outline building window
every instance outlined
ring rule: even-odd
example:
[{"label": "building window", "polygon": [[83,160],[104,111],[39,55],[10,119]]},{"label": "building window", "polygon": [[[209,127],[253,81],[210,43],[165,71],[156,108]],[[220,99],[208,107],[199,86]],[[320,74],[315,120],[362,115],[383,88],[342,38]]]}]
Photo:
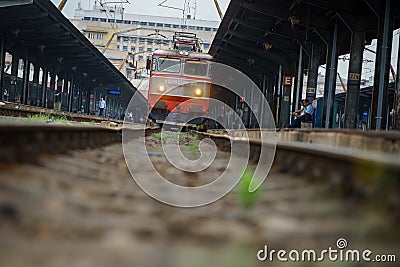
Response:
[{"label": "building window", "polygon": [[160,45],[162,43],[161,40],[157,40],[157,44]]},{"label": "building window", "polygon": [[100,18],[101,23],[102,22],[106,22],[106,18]]},{"label": "building window", "polygon": [[181,25],[181,29],[187,29],[187,26],[185,25]]},{"label": "building window", "polygon": [[179,25],[175,25],[174,23],[173,28],[179,28]]},{"label": "building window", "polygon": [[104,35],[101,33],[97,33],[96,38],[99,40],[103,40],[104,39]]},{"label": "building window", "polygon": [[131,52],[135,52],[136,51],[136,47],[134,46],[131,47]]},{"label": "building window", "polygon": [[95,37],[94,33],[90,32],[88,34],[88,39],[94,39]]},{"label": "building window", "polygon": [[89,17],[84,17],[83,20],[88,21],[90,21],[91,18]]},{"label": "building window", "polygon": [[123,50],[125,53],[128,49],[128,47],[127,46],[123,46]]},{"label": "building window", "polygon": [[205,31],[211,31],[211,28],[209,27],[205,27]]},{"label": "building window", "polygon": [[205,43],[204,45],[204,49],[209,49],[210,48],[210,44]]},{"label": "building window", "polygon": [[116,20],[116,23],[118,23],[122,24],[123,21],[121,20]]},{"label": "building window", "polygon": [[165,25],[161,23],[157,23],[157,27],[163,27]]},{"label": "building window", "polygon": [[195,30],[195,26],[189,26],[190,31],[191,30]]},{"label": "building window", "polygon": [[93,16],[92,21],[98,21],[100,19],[96,18],[94,18]]},{"label": "building window", "polygon": [[131,21],[127,20],[124,20],[124,24],[131,24]]},{"label": "building window", "polygon": [[152,52],[152,48],[147,48],[147,52]]},{"label": "building window", "polygon": [[143,52],[144,51],[144,47],[139,47],[139,52]]},{"label": "building window", "polygon": [[127,78],[130,79],[131,78],[131,74],[132,74],[131,70],[127,70]]},{"label": "building window", "polygon": [[136,42],[137,40],[137,38],[135,37],[131,37],[131,42]]},{"label": "building window", "polygon": [[123,37],[123,41],[126,42],[130,41],[129,40],[129,37]]},{"label": "building window", "polygon": [[147,22],[140,22],[140,25],[145,26],[147,26]]},{"label": "building window", "polygon": [[120,42],[121,41],[121,37],[119,35],[117,38],[117,42]]},{"label": "building window", "polygon": [[141,54],[138,58],[139,61],[142,61],[143,60],[143,56]]},{"label": "building window", "polygon": [[152,45],[153,44],[153,40],[149,39],[148,38],[147,43],[148,45]]},{"label": "building window", "polygon": [[152,27],[156,26],[155,25],[155,23],[153,22],[149,22],[148,25]]},{"label": "building window", "polygon": [[120,45],[117,45],[116,49],[119,50],[120,50]]},{"label": "building window", "polygon": [[114,23],[116,21],[113,19],[108,19],[108,22]]},{"label": "building window", "polygon": [[202,27],[196,27],[196,30],[203,31],[205,29]]},{"label": "building window", "polygon": [[164,26],[167,28],[171,28],[171,24],[165,24]]},{"label": "building window", "polygon": [[132,21],[132,24],[137,25],[140,23],[137,21]]},{"label": "building window", "polygon": [[218,28],[213,28],[213,31],[216,32],[218,31]]}]

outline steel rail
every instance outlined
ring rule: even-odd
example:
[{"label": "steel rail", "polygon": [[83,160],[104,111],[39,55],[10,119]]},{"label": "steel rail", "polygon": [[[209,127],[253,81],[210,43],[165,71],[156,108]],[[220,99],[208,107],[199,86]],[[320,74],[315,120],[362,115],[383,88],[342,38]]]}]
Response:
[{"label": "steel rail", "polygon": [[122,142],[122,131],[128,130],[130,138],[142,136],[144,129],[146,135],[151,134],[159,130],[156,128],[132,128],[128,126],[120,127],[108,127],[94,126],[54,125],[38,124],[36,125],[5,125],[0,127],[0,163],[20,163],[24,162],[39,163],[41,156],[46,155],[68,153],[68,151],[84,149],[93,149],[109,145],[115,143]]}]

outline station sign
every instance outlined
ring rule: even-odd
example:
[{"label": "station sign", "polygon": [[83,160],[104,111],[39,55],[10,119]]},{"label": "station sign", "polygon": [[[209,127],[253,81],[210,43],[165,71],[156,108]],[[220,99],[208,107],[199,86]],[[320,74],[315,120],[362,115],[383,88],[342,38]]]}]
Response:
[{"label": "station sign", "polygon": [[361,75],[357,73],[349,73],[349,80],[354,81],[359,81],[361,77]]},{"label": "station sign", "polygon": [[293,77],[291,76],[283,76],[283,86],[292,86],[293,84]]},{"label": "station sign", "polygon": [[113,95],[119,95],[122,93],[120,91],[114,90],[108,90],[108,94]]}]

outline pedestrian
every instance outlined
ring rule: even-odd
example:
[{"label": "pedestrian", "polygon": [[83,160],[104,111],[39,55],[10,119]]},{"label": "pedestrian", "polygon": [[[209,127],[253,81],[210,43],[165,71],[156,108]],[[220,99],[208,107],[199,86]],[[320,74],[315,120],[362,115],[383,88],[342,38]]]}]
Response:
[{"label": "pedestrian", "polygon": [[363,131],[365,131],[367,127],[368,116],[368,112],[365,110],[362,115],[362,127]]},{"label": "pedestrian", "polygon": [[104,116],[104,111],[106,107],[106,100],[105,102],[104,98],[101,98],[100,102],[99,100],[99,116],[102,117]]}]

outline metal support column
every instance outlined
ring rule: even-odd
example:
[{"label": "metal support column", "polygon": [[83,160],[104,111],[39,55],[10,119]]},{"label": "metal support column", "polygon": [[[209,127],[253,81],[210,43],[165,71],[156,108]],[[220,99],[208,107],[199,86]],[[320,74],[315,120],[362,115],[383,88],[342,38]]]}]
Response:
[{"label": "metal support column", "polygon": [[319,45],[315,44],[312,44],[312,52],[310,60],[310,68],[308,72],[307,80],[307,84],[306,97],[310,102],[311,103],[316,97],[316,93],[318,85],[318,70],[319,66],[320,54],[321,50]]},{"label": "metal support column", "polygon": [[91,90],[92,89],[88,88],[85,94],[85,112],[88,116],[90,113],[90,98]]},{"label": "metal support column", "polygon": [[[264,104],[266,104],[265,103],[264,99],[261,99],[260,104],[260,118],[259,127],[261,128],[265,125],[267,125],[264,123],[265,113],[264,115],[266,108]],[[262,94],[265,98],[266,90],[266,75],[264,74],[262,74]]]},{"label": "metal support column", "polygon": [[10,80],[10,84],[9,101],[12,102],[17,102],[17,98],[18,94],[17,93],[18,89],[17,82],[18,71],[19,61],[20,56],[13,53],[12,58],[11,75]]},{"label": "metal support column", "polygon": [[82,84],[79,88],[77,99],[77,110],[80,114],[82,112],[83,96],[85,90],[83,85]]},{"label": "metal support column", "polygon": [[47,87],[48,79],[48,74],[47,67],[45,66],[41,69],[43,70],[42,79],[42,86],[41,90],[40,105],[41,107],[45,107],[47,106],[46,103]]},{"label": "metal support column", "polygon": [[7,97],[8,92],[7,91],[5,96],[4,92],[4,77],[5,59],[6,54],[5,43],[5,39],[4,35],[2,35],[0,41],[0,100],[8,100]]},{"label": "metal support column", "polygon": [[[394,129],[400,130],[400,45],[399,45],[398,50],[397,68],[396,83],[396,95],[394,107],[395,114],[394,115],[395,119],[394,120]],[[400,33],[399,35],[399,44],[400,44]]]},{"label": "metal support column", "polygon": [[32,79],[33,85],[33,87],[31,92],[30,92],[32,103],[31,101],[31,105],[39,106],[39,95],[40,97],[39,90],[39,71],[40,69],[38,65],[36,63],[34,66],[33,81]]},{"label": "metal support column", "polygon": [[385,128],[386,124],[386,116],[389,74],[389,70],[391,58],[391,51],[392,37],[393,25],[391,17],[391,0],[385,0],[385,13],[379,20],[379,29],[377,50],[375,66],[374,87],[372,101],[371,128],[378,131]]},{"label": "metal support column", "polygon": [[21,103],[24,104],[28,104],[29,90],[29,79],[30,67],[29,54],[29,49],[28,49],[25,56],[23,74],[23,83],[22,90]]},{"label": "metal support column", "polygon": [[68,81],[67,74],[64,74],[63,82],[63,86],[61,94],[61,109],[62,111],[66,111],[68,108]]},{"label": "metal support column", "polygon": [[296,83],[296,87],[295,91],[293,104],[292,107],[292,111],[298,110],[300,108],[300,104],[299,103],[301,99],[302,95],[303,83],[303,70],[304,72],[303,63],[303,50],[301,46],[300,45],[299,52],[299,59],[297,72]]},{"label": "metal support column", "polygon": [[277,82],[276,95],[276,110],[275,119],[277,126],[280,126],[279,120],[280,116],[280,110],[282,91],[282,65],[279,65],[278,77]]},{"label": "metal support column", "polygon": [[365,32],[353,32],[352,34],[351,45],[350,58],[348,76],[344,115],[345,115],[344,122],[344,128],[357,128],[356,122],[357,118],[359,98],[360,83],[361,77],[362,66],[365,36]]},{"label": "metal support column", "polygon": [[74,75],[71,76],[70,84],[68,92],[68,112],[72,112],[73,97],[74,93],[75,84],[74,83]]},{"label": "metal support column", "polygon": [[49,108],[53,108],[54,106],[54,100],[56,76],[54,73],[55,72],[50,72],[50,85],[48,93],[48,95],[46,103],[46,107]]},{"label": "metal support column", "polygon": [[337,22],[334,26],[332,34],[331,43],[328,47],[328,54],[327,67],[325,81],[324,95],[323,114],[322,118],[324,127],[327,128],[332,128],[333,118],[334,118],[333,109],[335,95],[336,85],[337,70],[338,58],[338,26]]}]

